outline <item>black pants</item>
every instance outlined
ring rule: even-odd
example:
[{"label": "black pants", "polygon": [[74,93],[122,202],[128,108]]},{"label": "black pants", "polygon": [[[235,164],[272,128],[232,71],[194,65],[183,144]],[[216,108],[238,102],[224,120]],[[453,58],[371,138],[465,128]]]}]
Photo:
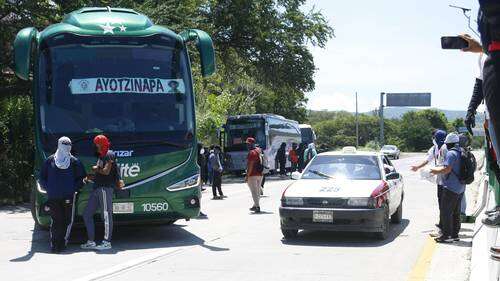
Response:
[{"label": "black pants", "polygon": [[291,169],[291,171],[292,173],[298,170],[298,163],[296,163],[292,162]]},{"label": "black pants", "polygon": [[[440,212],[439,212],[441,215],[442,198],[443,186],[438,184],[437,187],[437,193],[438,203],[438,207]],[[438,222],[439,228],[442,228],[441,219],[440,217],[439,219],[439,224]]]},{"label": "black pants", "polygon": [[263,175],[261,183],[261,188],[264,188],[264,186],[266,178],[266,174],[264,172]]},{"label": "black pants", "polygon": [[[485,63],[483,70],[483,94],[488,110],[490,118],[490,122],[493,124],[494,132],[488,132],[491,134],[495,134],[497,140],[500,140],[500,72],[500,52],[496,51],[491,53]],[[493,148],[498,152],[500,148],[498,147]]]},{"label": "black pants", "polygon": [[45,205],[50,216],[52,221],[50,227],[50,245],[52,249],[57,250],[61,250],[67,245],[71,231],[72,226],[75,212],[74,205],[75,197],[69,199],[49,199]]},{"label": "black pants", "polygon": [[223,193],[221,188],[222,180],[222,173],[214,170],[213,173],[212,186],[213,196],[216,197],[217,197],[217,190],[219,194],[219,196],[223,196]]},{"label": "black pants", "polygon": [[440,215],[440,219],[442,226],[442,235],[446,237],[451,237],[453,238],[458,237],[461,225],[460,216],[460,210],[463,193],[459,194],[453,192],[443,187],[442,191],[441,206]]},{"label": "black pants", "polygon": [[281,175],[286,175],[286,160],[284,161],[280,160],[279,163],[280,176]]}]

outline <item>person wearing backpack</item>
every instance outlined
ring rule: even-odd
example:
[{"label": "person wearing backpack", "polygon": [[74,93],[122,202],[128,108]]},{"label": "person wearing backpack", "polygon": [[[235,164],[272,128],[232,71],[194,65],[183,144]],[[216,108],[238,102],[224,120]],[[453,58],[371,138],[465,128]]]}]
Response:
[{"label": "person wearing backpack", "polygon": [[[93,142],[96,148],[96,153],[98,157],[97,163],[91,168],[95,174],[93,179],[94,183],[93,189],[89,196],[87,204],[83,214],[83,217],[87,232],[88,240],[86,243],[81,245],[81,249],[107,250],[112,249],[111,242],[113,227],[113,205],[112,201],[113,193],[115,188],[121,189],[124,185],[119,173],[114,153],[110,148],[111,144],[106,136],[99,135],[94,138]],[[101,210],[104,224],[104,240],[98,246],[95,242],[95,235],[94,214],[98,208]]]},{"label": "person wearing backpack", "polygon": [[250,190],[253,200],[253,205],[249,210],[256,213],[260,213],[260,202],[261,184],[263,175],[264,167],[261,149],[256,147],[254,138],[249,137],[246,141],[247,147],[249,151],[247,157],[247,170],[245,180]]},{"label": "person wearing backpack", "polygon": [[466,152],[459,147],[459,136],[455,133],[449,133],[444,142],[448,150],[446,154],[443,166],[432,168],[430,173],[437,175],[443,175],[443,186],[440,213],[441,229],[441,236],[434,238],[437,243],[450,243],[454,241],[459,241],[460,221],[460,212],[461,202],[465,189],[465,185],[471,180],[467,177],[469,173],[465,168],[468,164],[466,158]]},{"label": "person wearing backpack", "polygon": [[50,244],[51,252],[58,253],[62,251],[66,248],[69,238],[75,214],[75,204],[77,191],[83,187],[83,180],[86,176],[85,170],[81,162],[75,157],[71,155],[71,150],[72,144],[70,139],[66,137],[61,137],[58,141],[56,153],[48,157],[43,164],[40,174],[39,183],[42,188],[47,191],[48,201],[42,205],[43,210],[49,214],[52,221],[50,225]]}]

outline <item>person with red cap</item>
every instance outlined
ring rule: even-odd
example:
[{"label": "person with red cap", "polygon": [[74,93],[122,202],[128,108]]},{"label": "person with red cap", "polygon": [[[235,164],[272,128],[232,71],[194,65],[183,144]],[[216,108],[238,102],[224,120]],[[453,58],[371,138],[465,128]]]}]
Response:
[{"label": "person with red cap", "polygon": [[246,141],[249,152],[247,156],[247,169],[246,178],[245,178],[251,192],[254,204],[249,210],[256,213],[260,213],[260,207],[259,200],[260,202],[261,184],[263,176],[263,171],[264,167],[262,157],[262,152],[260,148],[256,147],[255,138],[249,137]]},{"label": "person with red cap", "polygon": [[[93,140],[98,158],[96,165],[91,168],[95,174],[93,179],[94,183],[93,189],[89,197],[83,216],[88,236],[88,240],[85,244],[81,245],[81,249],[106,250],[111,249],[111,240],[113,227],[112,206],[112,199],[114,188],[122,188],[123,184],[116,163],[115,155],[110,148],[111,144],[106,136],[102,135],[98,135]],[[98,207],[102,212],[102,217],[104,224],[104,239],[100,245],[95,244],[95,234],[94,215]]]}]

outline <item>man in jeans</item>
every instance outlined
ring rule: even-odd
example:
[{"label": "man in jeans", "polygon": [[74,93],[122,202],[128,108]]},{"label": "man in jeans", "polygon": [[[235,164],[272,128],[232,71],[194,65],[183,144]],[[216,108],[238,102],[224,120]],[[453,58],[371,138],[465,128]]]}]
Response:
[{"label": "man in jeans", "polygon": [[254,204],[249,210],[256,213],[260,213],[260,207],[259,200],[260,202],[261,184],[263,176],[263,168],[261,156],[261,150],[255,146],[255,138],[248,137],[246,141],[249,152],[247,156],[247,169],[246,178],[245,178],[251,192]]},{"label": "man in jeans", "polygon": [[[97,164],[91,168],[95,174],[93,190],[90,195],[84,212],[83,217],[87,231],[88,241],[84,244],[80,246],[83,249],[107,250],[111,249],[111,241],[113,226],[113,222],[112,211],[113,213],[112,201],[113,191],[118,182],[120,188],[124,185],[120,178],[115,161],[115,155],[110,149],[110,143],[106,136],[102,135],[98,135],[94,139],[98,159]],[[95,240],[95,234],[94,215],[98,207],[101,209],[104,223],[104,239],[100,245],[96,245]]]},{"label": "man in jeans", "polygon": [[459,137],[456,133],[451,133],[446,136],[445,143],[448,150],[442,167],[438,167],[431,169],[431,174],[443,175],[443,188],[441,201],[440,220],[442,225],[441,229],[443,234],[439,237],[435,238],[436,242],[441,243],[449,243],[455,241],[459,241],[460,221],[460,212],[461,202],[465,189],[465,184],[460,183],[460,176],[461,154],[459,148]]},{"label": "man in jeans", "polygon": [[[209,161],[212,168],[212,174],[213,172],[212,179],[213,179],[212,184],[213,199],[222,199],[226,196],[224,196],[221,188],[222,180],[222,174],[223,170],[222,165],[220,159],[220,155],[221,149],[219,145],[215,146],[209,157]],[[217,195],[217,190],[219,194],[219,196],[217,196]]]}]

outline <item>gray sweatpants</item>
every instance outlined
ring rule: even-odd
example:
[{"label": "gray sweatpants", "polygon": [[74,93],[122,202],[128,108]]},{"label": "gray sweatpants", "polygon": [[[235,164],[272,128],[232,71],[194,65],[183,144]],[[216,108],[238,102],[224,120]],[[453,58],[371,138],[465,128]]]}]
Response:
[{"label": "gray sweatpants", "polygon": [[94,214],[99,206],[102,213],[102,219],[104,223],[104,240],[111,241],[113,226],[113,219],[112,215],[113,211],[112,200],[113,192],[113,188],[109,187],[98,187],[92,191],[90,195],[85,209],[83,215],[84,222],[86,227],[89,242],[90,241],[94,241],[95,235]]}]

